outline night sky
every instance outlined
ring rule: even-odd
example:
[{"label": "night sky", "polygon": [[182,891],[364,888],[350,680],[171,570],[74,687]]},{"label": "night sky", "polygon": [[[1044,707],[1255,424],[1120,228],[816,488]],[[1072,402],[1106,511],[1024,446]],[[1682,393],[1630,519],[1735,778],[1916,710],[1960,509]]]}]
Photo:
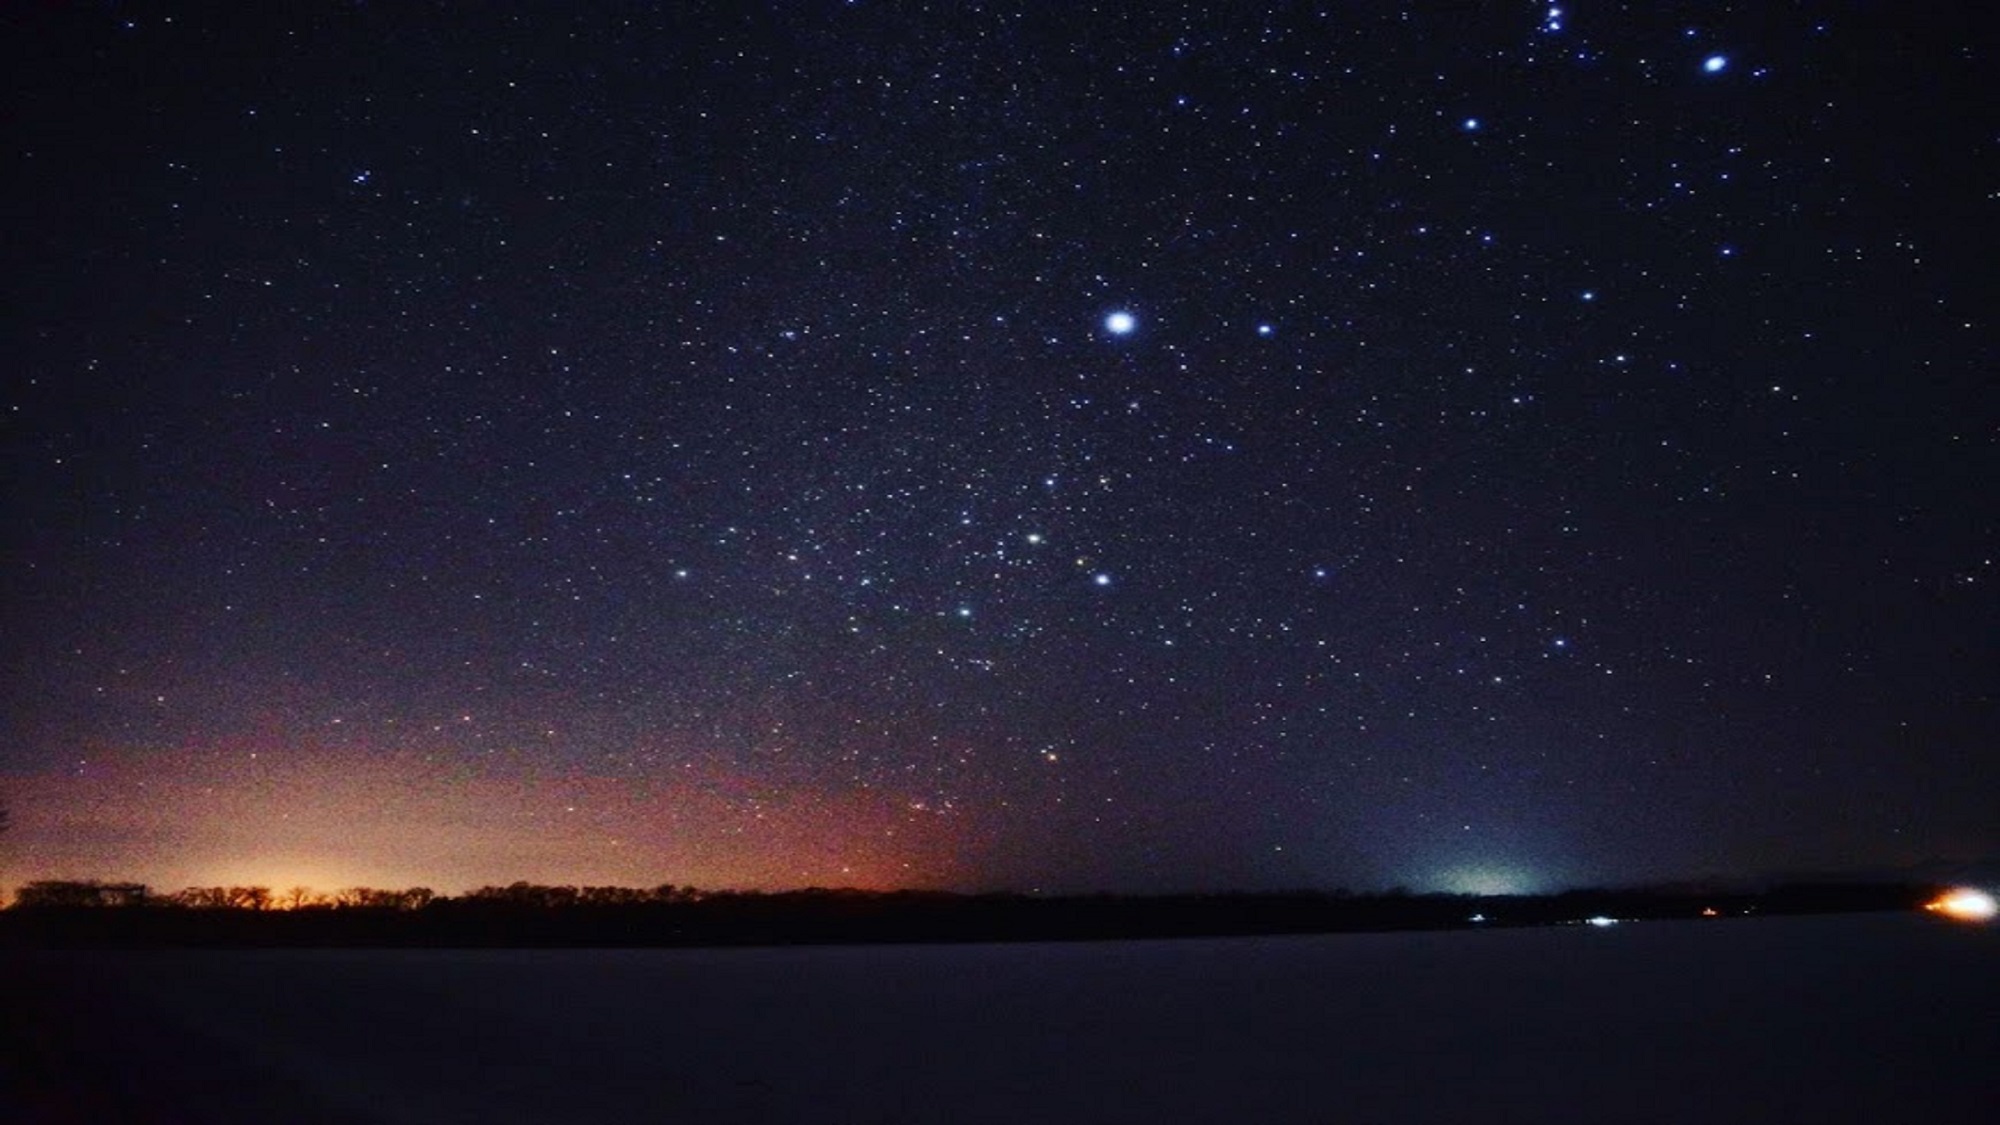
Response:
[{"label": "night sky", "polygon": [[798,3],[660,4],[7,5],[4,122],[4,694],[0,694],[0,877],[465,887],[494,882],[1128,890],[1329,887],[1507,891],[1698,876],[1879,868],[2000,853],[2000,721],[1995,711],[2000,451],[1992,287],[1998,154],[1991,48],[1940,4]]}]

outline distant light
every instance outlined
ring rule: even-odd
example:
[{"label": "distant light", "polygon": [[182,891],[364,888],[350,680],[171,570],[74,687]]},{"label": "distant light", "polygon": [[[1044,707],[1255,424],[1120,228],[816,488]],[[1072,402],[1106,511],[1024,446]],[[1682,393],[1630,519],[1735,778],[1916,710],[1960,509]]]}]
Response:
[{"label": "distant light", "polygon": [[1533,872],[1496,858],[1485,862],[1474,861],[1440,871],[1428,881],[1435,889],[1452,894],[1489,898],[1532,893],[1538,880]]},{"label": "distant light", "polygon": [[1115,311],[1105,317],[1104,326],[1107,331],[1114,335],[1125,335],[1131,333],[1136,327],[1136,319],[1131,313],[1123,311]]},{"label": "distant light", "polygon": [[1469,117],[1463,120],[1462,125],[1463,130],[1470,132],[1478,131],[1481,127],[1480,119],[1473,117]]},{"label": "distant light", "polygon": [[1580,299],[1586,302],[1590,302],[1596,300],[1596,293],[1592,290],[1585,290],[1580,293]]},{"label": "distant light", "polygon": [[1618,919],[1600,915],[1591,917],[1585,920],[1588,925],[1601,928],[1613,926],[1618,923]]},{"label": "distant light", "polygon": [[1113,580],[1110,574],[1106,573],[1098,573],[1094,575],[1092,580],[1095,585],[1101,587],[1107,587],[1111,585]]},{"label": "distant light", "polygon": [[1992,920],[2000,911],[2000,905],[1990,893],[1974,888],[1955,888],[1925,905],[1925,909],[1956,921],[1971,922],[1984,922]]},{"label": "distant light", "polygon": [[1483,923],[1487,921],[1487,916],[1482,913],[1475,913],[1469,917],[1468,921],[1472,923]]},{"label": "distant light", "polygon": [[1719,912],[1713,907],[1705,907],[1700,911],[1701,916],[1711,918],[1719,916]]},{"label": "distant light", "polygon": [[1722,72],[1728,66],[1728,59],[1724,56],[1719,54],[1710,56],[1703,61],[1702,68],[1705,73],[1714,74]]},{"label": "distant light", "polygon": [[1268,337],[1274,333],[1274,326],[1268,323],[1257,325],[1256,331],[1259,336]]}]

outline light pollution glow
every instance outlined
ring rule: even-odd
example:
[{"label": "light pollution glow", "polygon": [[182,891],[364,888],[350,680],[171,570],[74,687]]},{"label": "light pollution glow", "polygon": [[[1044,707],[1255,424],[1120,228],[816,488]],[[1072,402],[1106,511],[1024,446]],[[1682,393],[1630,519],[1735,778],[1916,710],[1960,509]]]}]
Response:
[{"label": "light pollution glow", "polygon": [[1520,868],[1501,866],[1484,866],[1466,865],[1445,870],[1435,880],[1436,888],[1448,893],[1487,896],[1497,896],[1530,894],[1546,889],[1543,880]]},{"label": "light pollution glow", "polygon": [[13,825],[0,856],[0,885],[45,878],[133,879],[165,890],[195,885],[431,887],[441,893],[518,880],[553,883],[777,889],[819,885],[876,889],[941,887],[963,880],[970,828],[955,812],[915,807],[887,792],[792,784],[779,789],[708,767],[690,766],[662,777],[618,778],[570,772],[479,775],[407,754],[299,760],[266,754],[179,751],[94,758],[65,773],[6,778]]}]

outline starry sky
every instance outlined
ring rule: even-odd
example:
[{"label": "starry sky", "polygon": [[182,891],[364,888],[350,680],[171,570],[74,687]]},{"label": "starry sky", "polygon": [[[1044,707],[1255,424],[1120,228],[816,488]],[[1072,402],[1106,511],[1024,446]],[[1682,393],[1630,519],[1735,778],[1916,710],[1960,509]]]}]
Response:
[{"label": "starry sky", "polygon": [[1991,284],[1996,177],[1992,42],[1922,6],[1834,4],[707,3],[672,4],[7,5],[4,149],[4,694],[0,694],[0,877],[467,887],[494,881],[1045,890],[1348,887],[1494,891],[1799,870],[1867,870],[2000,853],[1995,503],[2000,457]]}]

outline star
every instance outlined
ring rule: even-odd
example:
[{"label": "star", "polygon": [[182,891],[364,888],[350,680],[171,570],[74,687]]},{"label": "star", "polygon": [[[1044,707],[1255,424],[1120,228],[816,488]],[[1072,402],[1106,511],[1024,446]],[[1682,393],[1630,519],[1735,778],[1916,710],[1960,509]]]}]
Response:
[{"label": "star", "polygon": [[1707,56],[1701,67],[1705,73],[1712,74],[1720,73],[1728,67],[1728,60],[1726,56],[1719,54]]},{"label": "star", "polygon": [[1104,318],[1104,327],[1110,334],[1120,336],[1130,334],[1136,327],[1136,319],[1134,315],[1126,311],[1121,310],[1112,312]]}]

